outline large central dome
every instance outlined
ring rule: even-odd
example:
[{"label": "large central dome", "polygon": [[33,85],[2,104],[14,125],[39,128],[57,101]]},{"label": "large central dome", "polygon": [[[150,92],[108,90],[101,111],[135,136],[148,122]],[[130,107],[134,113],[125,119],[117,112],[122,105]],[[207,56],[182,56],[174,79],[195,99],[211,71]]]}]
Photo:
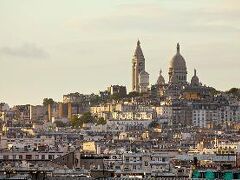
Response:
[{"label": "large central dome", "polygon": [[180,53],[180,46],[178,42],[177,47],[177,52],[173,57],[170,62],[169,71],[169,82],[172,83],[186,83],[187,77],[187,71],[186,62],[182,55]]},{"label": "large central dome", "polygon": [[186,64],[185,60],[181,54],[180,53],[180,46],[178,42],[177,47],[177,51],[176,55],[174,55],[170,62],[170,67],[168,67],[174,70],[186,70]]}]

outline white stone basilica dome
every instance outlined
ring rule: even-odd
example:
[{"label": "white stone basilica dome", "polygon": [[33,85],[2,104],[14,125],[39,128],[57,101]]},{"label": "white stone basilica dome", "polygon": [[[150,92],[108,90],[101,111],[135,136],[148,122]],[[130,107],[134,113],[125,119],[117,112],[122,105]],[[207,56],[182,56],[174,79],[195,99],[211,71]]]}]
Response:
[{"label": "white stone basilica dome", "polygon": [[173,55],[175,56],[171,59],[169,68],[175,70],[184,70],[188,69],[186,67],[186,62],[182,55],[180,53],[180,47],[178,43],[177,45],[177,51],[176,55]]}]

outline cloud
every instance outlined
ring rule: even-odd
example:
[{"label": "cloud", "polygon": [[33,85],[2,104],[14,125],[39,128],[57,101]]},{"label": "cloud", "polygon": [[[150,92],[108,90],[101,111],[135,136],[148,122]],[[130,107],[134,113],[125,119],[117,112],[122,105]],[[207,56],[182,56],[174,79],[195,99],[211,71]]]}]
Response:
[{"label": "cloud", "polygon": [[128,29],[129,30],[134,29],[132,30],[138,29],[142,27],[146,27],[156,23],[167,15],[164,8],[155,3],[139,3],[141,4],[133,3],[125,3],[119,4],[110,13],[106,13],[99,16],[87,17],[81,18],[77,17],[73,17],[67,20],[64,24],[65,27],[74,29],[78,29],[89,32],[97,32],[102,31],[111,32],[114,30],[124,30]]},{"label": "cloud", "polygon": [[9,47],[7,46],[0,48],[0,54],[5,55],[18,57],[23,58],[36,58],[40,59],[49,57],[48,51],[47,53],[43,48],[39,47],[34,44],[26,43],[21,46],[15,47]]},{"label": "cloud", "polygon": [[[240,27],[239,24],[239,19],[240,13],[239,8],[232,5],[225,0],[221,0],[217,7],[215,2],[210,3],[206,0],[198,6],[187,0],[185,0],[186,7],[180,4],[182,8],[180,8],[175,4],[165,1],[161,1],[162,3],[153,2],[143,3],[121,3],[115,6],[112,12],[107,12],[99,16],[81,18],[77,17],[68,20],[65,24],[68,28],[73,29],[79,32],[79,31],[97,34],[101,34],[108,33],[109,37],[112,33],[115,37],[117,33],[131,33],[140,32],[140,34],[144,33],[159,34],[159,32],[164,32],[183,33],[187,32],[198,33],[211,33],[215,34],[216,32],[227,33],[239,32]],[[173,2],[178,2],[177,0]],[[234,0],[229,0],[233,2]]]}]

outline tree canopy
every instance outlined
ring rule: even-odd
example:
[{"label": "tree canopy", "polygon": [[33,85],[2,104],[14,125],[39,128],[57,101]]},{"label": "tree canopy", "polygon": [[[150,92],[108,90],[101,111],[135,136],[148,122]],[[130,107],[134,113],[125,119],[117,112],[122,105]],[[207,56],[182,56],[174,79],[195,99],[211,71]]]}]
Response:
[{"label": "tree canopy", "polygon": [[232,95],[237,97],[240,98],[240,88],[232,88],[226,92],[229,94],[233,94]]},{"label": "tree canopy", "polygon": [[160,126],[158,122],[156,121],[152,121],[149,125],[148,127],[151,128],[159,128]]},{"label": "tree canopy", "polygon": [[51,106],[54,102],[55,101],[51,98],[44,98],[43,101],[43,106],[48,106],[50,104]]},{"label": "tree canopy", "polygon": [[98,125],[104,125],[108,122],[102,117],[98,119],[97,124]]},{"label": "tree canopy", "polygon": [[77,115],[74,115],[73,117],[72,115],[71,122],[72,127],[77,128],[84,126],[83,125],[83,123]]},{"label": "tree canopy", "polygon": [[110,99],[116,100],[120,100],[121,98],[122,97],[118,94],[116,93],[112,95],[111,94]]},{"label": "tree canopy", "polygon": [[90,112],[88,112],[84,113],[82,116],[78,117],[77,115],[74,115],[71,119],[71,123],[72,127],[77,128],[82,128],[84,123],[91,123],[95,124],[96,122],[96,125],[105,125],[107,122],[103,117],[99,118],[94,117]]},{"label": "tree canopy", "polygon": [[96,123],[97,121],[97,119],[93,116],[92,115],[90,112],[85,112],[82,116],[78,117],[77,115],[74,115],[71,120],[71,125],[76,128],[82,127],[84,123]]},{"label": "tree canopy", "polygon": [[56,124],[56,127],[65,127],[67,124],[63,122],[58,120],[58,121],[53,122]]},{"label": "tree canopy", "polygon": [[129,92],[128,97],[132,98],[133,97],[137,97],[141,95],[139,92],[132,91],[134,92]]}]

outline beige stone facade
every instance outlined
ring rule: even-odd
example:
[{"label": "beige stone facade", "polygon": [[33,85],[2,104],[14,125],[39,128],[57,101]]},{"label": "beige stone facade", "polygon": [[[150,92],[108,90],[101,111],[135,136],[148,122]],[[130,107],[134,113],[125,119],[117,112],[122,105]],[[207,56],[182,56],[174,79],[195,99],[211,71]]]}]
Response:
[{"label": "beige stone facade", "polygon": [[[140,41],[138,41],[137,44],[136,51],[135,49],[134,55],[132,61],[132,91],[139,92],[140,92],[140,74],[141,72],[145,72],[146,75],[145,68],[145,59],[140,45]],[[148,82],[144,83],[144,86],[146,83],[148,87]],[[145,80],[145,77],[144,78]],[[142,88],[143,90],[143,87]]]}]

